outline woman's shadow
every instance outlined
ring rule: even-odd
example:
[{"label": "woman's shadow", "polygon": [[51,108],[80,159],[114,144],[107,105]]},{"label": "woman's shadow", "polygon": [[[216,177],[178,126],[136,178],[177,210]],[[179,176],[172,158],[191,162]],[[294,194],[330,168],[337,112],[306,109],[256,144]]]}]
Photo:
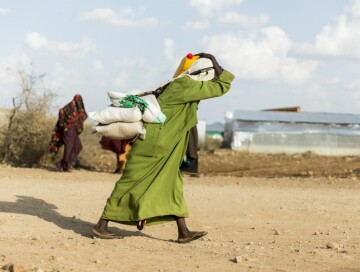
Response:
[{"label": "woman's shadow", "polygon": [[[53,204],[48,203],[44,200],[28,196],[17,196],[16,202],[12,202],[0,201],[0,212],[30,215],[35,216],[49,222],[53,223],[62,229],[75,231],[74,232],[88,238],[93,238],[92,231],[94,224],[80,219],[75,217],[76,216],[71,217],[63,216],[55,210],[59,209]],[[110,228],[110,230],[119,235],[124,237],[131,236],[144,236],[155,239],[154,237],[144,234],[138,231],[132,231],[122,230],[115,228]]]}]

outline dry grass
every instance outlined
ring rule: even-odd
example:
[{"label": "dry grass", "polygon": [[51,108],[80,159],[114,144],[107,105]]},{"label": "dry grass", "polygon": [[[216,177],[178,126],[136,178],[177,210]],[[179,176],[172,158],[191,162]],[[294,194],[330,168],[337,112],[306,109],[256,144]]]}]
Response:
[{"label": "dry grass", "polygon": [[212,153],[216,150],[221,148],[223,143],[222,140],[216,138],[208,137],[208,135],[205,139],[205,142],[202,148],[202,152],[203,151],[207,152]]}]

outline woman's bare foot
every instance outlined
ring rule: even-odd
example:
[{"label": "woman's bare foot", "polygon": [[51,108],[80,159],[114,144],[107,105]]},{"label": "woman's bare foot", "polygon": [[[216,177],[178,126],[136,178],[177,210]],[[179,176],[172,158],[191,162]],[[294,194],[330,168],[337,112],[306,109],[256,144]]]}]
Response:
[{"label": "woman's bare foot", "polygon": [[176,221],[178,229],[178,238],[177,242],[180,243],[187,243],[198,239],[208,234],[207,233],[206,231],[191,231],[187,228],[185,220],[185,218],[181,217],[176,217]]},{"label": "woman's bare foot", "polygon": [[206,231],[190,231],[189,230],[188,235],[184,236],[179,236],[177,242],[180,243],[187,243],[198,239],[208,234],[207,233]]},{"label": "woman's bare foot", "polygon": [[98,238],[103,239],[122,239],[123,237],[124,236],[118,235],[108,230],[108,224],[109,220],[103,219],[101,218],[95,226],[92,231],[93,235]]}]

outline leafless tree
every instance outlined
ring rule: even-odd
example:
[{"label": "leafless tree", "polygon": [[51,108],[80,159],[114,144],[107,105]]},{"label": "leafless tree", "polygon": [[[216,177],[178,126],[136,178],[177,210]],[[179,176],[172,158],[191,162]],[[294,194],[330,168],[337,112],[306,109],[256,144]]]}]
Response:
[{"label": "leafless tree", "polygon": [[50,130],[49,125],[49,118],[51,105],[56,95],[55,93],[45,87],[44,80],[45,74],[35,75],[33,65],[29,71],[23,68],[18,69],[17,74],[19,85],[21,90],[19,94],[12,99],[13,105],[9,115],[7,128],[4,132],[2,146],[0,155],[3,162],[25,165],[32,165],[37,163],[47,150]]}]

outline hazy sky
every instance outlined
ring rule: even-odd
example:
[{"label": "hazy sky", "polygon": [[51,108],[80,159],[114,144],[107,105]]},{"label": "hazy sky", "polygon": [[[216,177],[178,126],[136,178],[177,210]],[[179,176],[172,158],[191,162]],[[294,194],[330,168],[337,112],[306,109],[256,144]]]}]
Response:
[{"label": "hazy sky", "polygon": [[94,111],[108,105],[107,91],[128,91],[134,89],[154,89],[172,76],[181,58],[188,53],[208,52],[214,55],[220,64],[236,76],[230,92],[223,97],[202,101],[199,106],[199,119],[208,122],[223,121],[225,112],[239,109],[252,110],[280,107],[300,106],[305,111],[349,113],[360,113],[360,1],[334,0],[209,0],[165,1],[65,0],[60,1],[38,0],[0,0],[0,107],[11,106],[11,98],[20,91],[15,73],[21,67],[27,69],[32,64],[37,74],[46,74],[44,81],[47,87],[58,93],[55,103],[59,107],[69,102],[76,93],[82,94],[87,111]]}]

